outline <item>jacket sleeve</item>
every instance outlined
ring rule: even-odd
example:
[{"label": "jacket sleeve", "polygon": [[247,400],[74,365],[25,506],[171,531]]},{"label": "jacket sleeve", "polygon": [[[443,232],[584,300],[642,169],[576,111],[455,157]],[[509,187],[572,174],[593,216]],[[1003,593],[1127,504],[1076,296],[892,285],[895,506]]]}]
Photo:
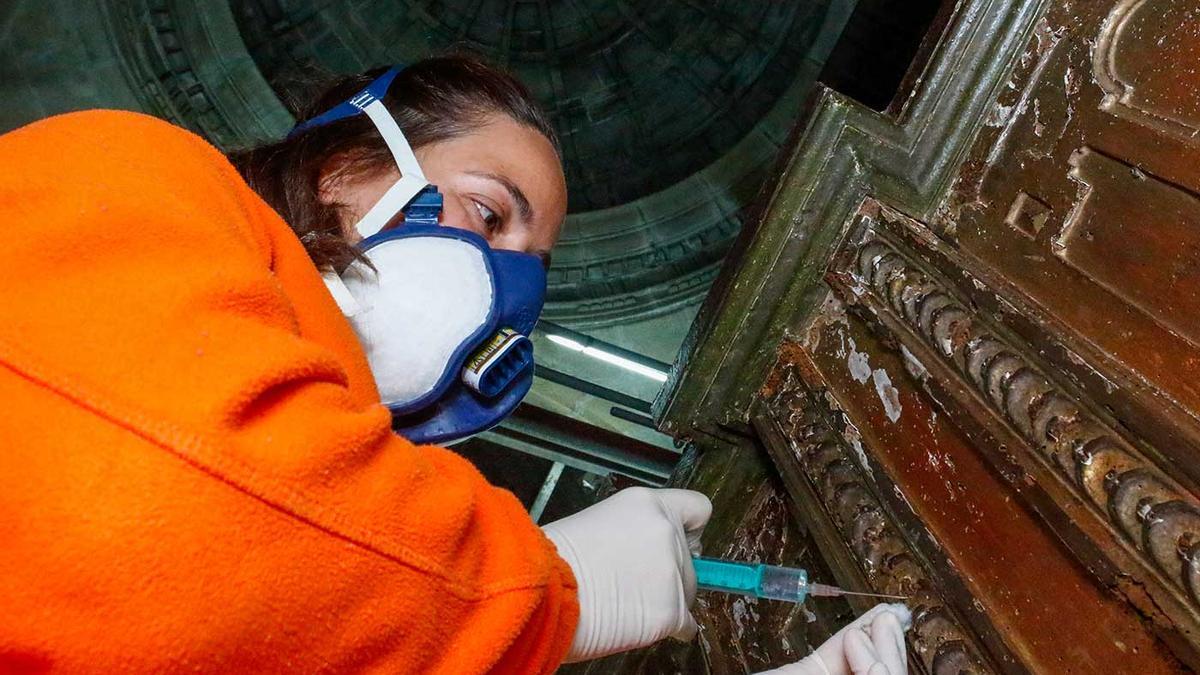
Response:
[{"label": "jacket sleeve", "polygon": [[99,111],[52,118],[0,137],[0,211],[7,237],[0,251],[0,401],[0,433],[13,449],[0,456],[0,594],[13,603],[0,620],[0,664],[8,655],[77,670],[353,671],[367,668],[410,673],[553,672],[569,646],[578,613],[572,574],[511,494],[491,486],[465,461],[444,449],[414,446],[391,432],[389,414],[378,403],[352,335],[288,227],[248,189],[222,155],[193,135],[146,116]]}]

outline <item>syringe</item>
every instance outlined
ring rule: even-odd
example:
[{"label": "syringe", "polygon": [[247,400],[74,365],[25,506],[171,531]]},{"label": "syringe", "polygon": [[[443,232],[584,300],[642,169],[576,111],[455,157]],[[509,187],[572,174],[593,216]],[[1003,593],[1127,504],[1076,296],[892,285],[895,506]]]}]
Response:
[{"label": "syringe", "polygon": [[834,586],[809,582],[805,569],[730,561],[719,559],[697,557],[693,559],[699,588],[762,598],[801,603],[810,595],[818,597],[832,597],[846,595],[856,595],[899,599],[904,600],[902,596],[846,591]]}]

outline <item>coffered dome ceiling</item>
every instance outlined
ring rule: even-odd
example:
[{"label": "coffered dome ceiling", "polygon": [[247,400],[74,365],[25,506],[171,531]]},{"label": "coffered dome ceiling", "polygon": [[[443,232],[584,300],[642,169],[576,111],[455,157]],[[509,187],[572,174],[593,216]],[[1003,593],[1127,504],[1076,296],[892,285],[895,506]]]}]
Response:
[{"label": "coffered dome ceiling", "polygon": [[[769,2],[670,0],[363,0],[340,2],[317,0],[176,0],[108,0],[93,6],[94,17],[82,17],[71,0],[44,3],[18,2],[5,11],[71,14],[82,44],[103,42],[114,51],[113,64],[92,56],[92,62],[58,66],[53,75],[124,108],[134,99],[142,109],[192,127],[225,148],[283,133],[292,124],[288,106],[314,78],[416,59],[450,48],[474,50],[514,71],[546,105],[563,142],[571,214],[551,272],[547,317],[580,325],[609,324],[653,315],[696,301],[708,287],[718,263],[740,227],[744,208],[760,189],[828,49],[828,0]],[[5,75],[24,73],[45,61],[47,48],[44,34],[23,49],[0,50]],[[52,89],[43,82],[29,84],[43,98]],[[4,122],[33,115],[10,109]]]}]

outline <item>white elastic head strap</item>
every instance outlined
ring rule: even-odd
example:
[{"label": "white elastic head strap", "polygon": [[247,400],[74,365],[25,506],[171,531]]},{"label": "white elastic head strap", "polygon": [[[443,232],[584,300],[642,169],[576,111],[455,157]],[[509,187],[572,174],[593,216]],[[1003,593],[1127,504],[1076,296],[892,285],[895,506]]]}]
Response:
[{"label": "white elastic head strap", "polygon": [[381,231],[394,216],[402,210],[428,183],[407,140],[398,125],[380,99],[373,98],[365,107],[360,107],[372,121],[387,145],[400,172],[401,178],[389,188],[376,204],[375,203],[354,227],[362,237],[367,238]]}]

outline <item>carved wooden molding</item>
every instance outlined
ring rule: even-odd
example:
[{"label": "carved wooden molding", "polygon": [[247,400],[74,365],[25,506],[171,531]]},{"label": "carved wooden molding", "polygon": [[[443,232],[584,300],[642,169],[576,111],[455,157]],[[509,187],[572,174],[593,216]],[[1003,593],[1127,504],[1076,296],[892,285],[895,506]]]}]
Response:
[{"label": "carved wooden molding", "polygon": [[767,404],[767,411],[789,446],[822,510],[835,527],[846,547],[851,551],[868,585],[876,592],[908,596],[907,604],[913,609],[914,624],[909,643],[926,671],[932,675],[971,675],[998,672],[983,655],[983,651],[943,597],[921,559],[904,536],[903,531],[873,492],[844,435],[836,430],[831,418],[833,414],[799,379],[794,365],[786,365],[784,386]]},{"label": "carved wooden molding", "polygon": [[[859,302],[892,330],[901,329],[901,341],[921,344],[951,370],[966,389],[975,392],[987,411],[1023,439],[1029,447],[1014,458],[1027,467],[1031,461],[1045,471],[1029,471],[1030,477],[1055,476],[1066,489],[1046,491],[1064,513],[1077,513],[1080,499],[1101,526],[1084,532],[1109,532],[1113,542],[1092,541],[1103,551],[1115,541],[1134,563],[1116,566],[1146,587],[1175,621],[1194,622],[1200,611],[1200,509],[1194,496],[1156,466],[1152,460],[1099,417],[1069,389],[1059,384],[1066,379],[1030,356],[968,302],[960,300],[953,286],[923,266],[904,244],[871,227],[871,219],[864,217],[868,225],[846,248],[828,279],[849,300]],[[1186,616],[1166,609],[1164,593],[1175,599]]]},{"label": "carved wooden molding", "polygon": [[684,343],[672,375],[655,404],[655,416],[668,434],[689,435],[693,429],[720,424],[739,426],[743,424],[788,329],[820,303],[824,265],[842,226],[866,194],[880,195],[911,213],[932,213],[955,178],[963,155],[983,124],[1049,0],[962,0],[900,119],[869,110],[831,91],[819,94],[796,148],[759,223],[747,224],[721,270]]}]

